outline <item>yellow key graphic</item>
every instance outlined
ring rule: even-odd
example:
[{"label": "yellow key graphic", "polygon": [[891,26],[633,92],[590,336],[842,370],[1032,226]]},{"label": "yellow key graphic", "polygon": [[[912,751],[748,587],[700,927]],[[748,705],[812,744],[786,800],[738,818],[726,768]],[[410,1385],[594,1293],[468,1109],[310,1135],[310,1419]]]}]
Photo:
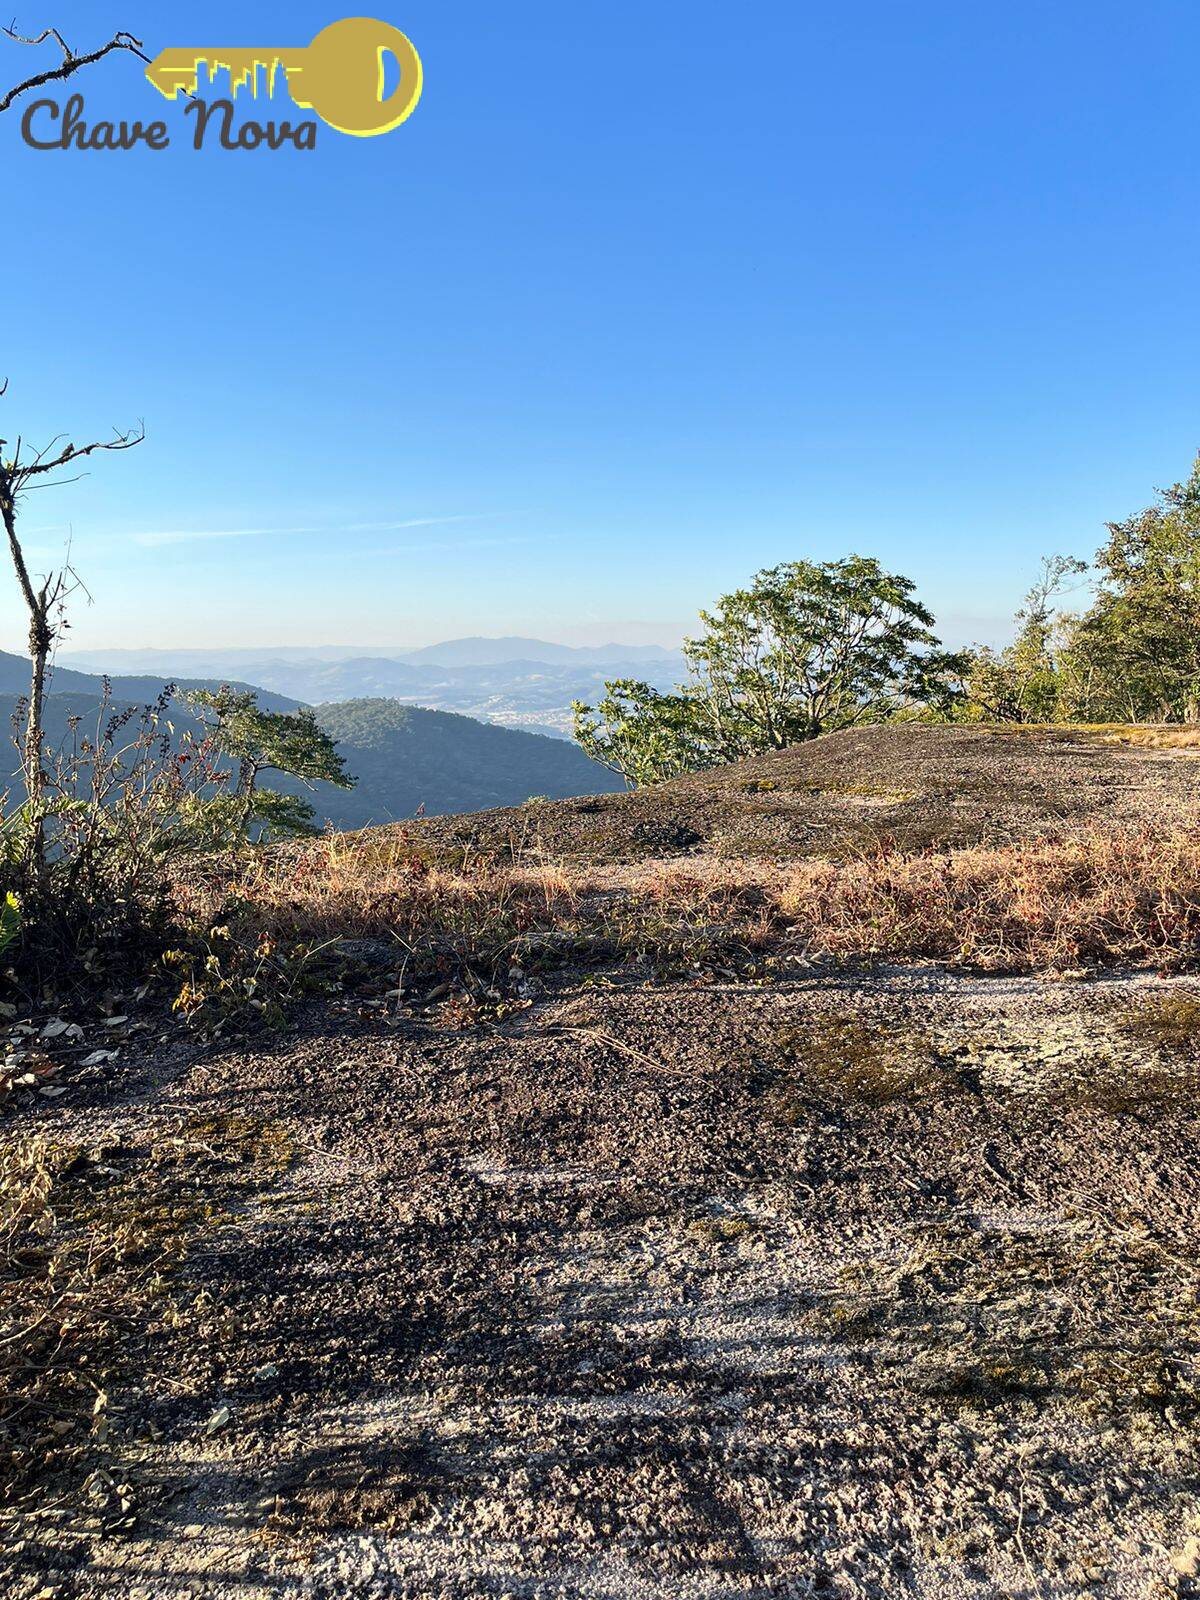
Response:
[{"label": "yellow key graphic", "polygon": [[[255,96],[258,91],[257,68],[264,68],[268,97],[274,92],[276,72],[283,69],[291,96],[301,108],[310,109],[338,131],[364,138],[396,129],[414,110],[422,92],[423,73],[419,54],[400,30],[372,18],[354,18],[338,21],[321,30],[307,48],[179,48],[163,50],[146,69],[146,76],[165,97],[196,93],[200,64],[207,63],[210,74],[227,67],[233,95],[248,81]],[[387,51],[396,56],[400,70],[399,87],[384,99],[384,59]]]}]

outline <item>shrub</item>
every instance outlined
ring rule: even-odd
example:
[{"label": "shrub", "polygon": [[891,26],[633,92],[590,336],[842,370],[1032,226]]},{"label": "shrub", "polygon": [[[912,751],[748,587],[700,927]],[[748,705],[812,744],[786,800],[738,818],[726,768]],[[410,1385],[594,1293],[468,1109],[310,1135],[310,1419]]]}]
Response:
[{"label": "shrub", "polygon": [[[330,741],[312,739],[308,713],[285,716],[258,712],[251,696],[236,696],[230,723],[207,724],[184,710],[182,729],[169,719],[173,691],[169,687],[148,707],[115,706],[106,690],[91,726],[73,714],[57,747],[42,744],[39,807],[18,806],[0,822],[0,955],[8,949],[18,978],[33,992],[52,976],[57,987],[97,976],[119,963],[124,970],[152,971],[166,948],[181,948],[209,973],[205,991],[254,993],[255,986],[239,957],[235,972],[206,936],[212,920],[191,916],[196,881],[227,883],[237,861],[256,852],[247,834],[271,826],[310,833],[311,810],[304,801],[257,787],[258,774],[266,769],[348,783]],[[225,966],[213,984],[212,959]],[[236,781],[228,766],[238,761]]]},{"label": "shrub", "polygon": [[172,869],[181,857],[227,846],[227,831],[215,825],[224,784],[211,743],[188,733],[175,740],[167,716],[171,691],[166,688],[153,705],[142,708],[115,706],[105,694],[91,727],[72,715],[62,744],[42,750],[43,797],[39,817],[33,818],[27,805],[11,811],[0,824],[0,890],[6,897],[0,928],[20,976],[35,986],[52,975],[59,982],[159,949],[171,925],[174,908]]}]

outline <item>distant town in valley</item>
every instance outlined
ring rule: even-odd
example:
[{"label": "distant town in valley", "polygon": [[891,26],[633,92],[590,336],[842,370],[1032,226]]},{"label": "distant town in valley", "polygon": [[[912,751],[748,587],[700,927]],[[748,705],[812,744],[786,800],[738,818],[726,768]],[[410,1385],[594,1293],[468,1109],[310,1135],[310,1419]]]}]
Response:
[{"label": "distant town in valley", "polygon": [[402,703],[458,713],[502,726],[563,739],[572,739],[572,701],[596,698],[608,680],[633,674],[665,692],[678,682],[686,669],[682,653],[654,645],[567,646],[529,638],[462,638],[418,649],[363,652],[350,647],[76,651],[61,652],[60,665],[88,673],[239,680],[306,704],[321,705],[361,698],[392,698]]}]

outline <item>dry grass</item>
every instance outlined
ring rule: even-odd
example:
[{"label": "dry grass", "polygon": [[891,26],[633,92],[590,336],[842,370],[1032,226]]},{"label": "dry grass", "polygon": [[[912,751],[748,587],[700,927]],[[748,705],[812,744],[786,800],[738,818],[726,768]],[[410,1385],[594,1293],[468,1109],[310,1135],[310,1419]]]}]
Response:
[{"label": "dry grass", "polygon": [[559,868],[535,862],[514,867],[483,858],[456,866],[430,864],[404,839],[381,833],[364,832],[281,846],[256,858],[234,885],[235,898],[256,923],[278,938],[327,939],[397,938],[403,942],[440,935],[487,943],[572,917],[579,891]]},{"label": "dry grass", "polygon": [[849,956],[935,959],[985,970],[1019,972],[1120,964],[1180,964],[1200,954],[1200,840],[1185,832],[1166,839],[1145,831],[1120,831],[1093,826],[1064,837],[993,847],[970,847],[942,854],[897,856],[884,853],[841,866],[823,862],[805,863],[792,871],[780,908],[810,950]]},{"label": "dry grass", "polygon": [[664,863],[625,874],[630,898],[649,898],[663,914],[697,914],[735,926],[752,949],[801,943],[810,954],[936,960],[983,970],[1021,972],[1112,965],[1185,964],[1200,955],[1200,839],[1185,830],[1171,836],[1093,826],[1056,837],[991,847],[974,846],[943,852],[901,852],[877,848],[855,861],[814,860],[785,868],[708,860]]},{"label": "dry grass", "polygon": [[1106,734],[1104,742],[1115,744],[1129,744],[1143,747],[1173,750],[1200,750],[1200,727],[1192,726],[1174,728],[1160,727],[1141,727],[1129,726]]},{"label": "dry grass", "polygon": [[1025,722],[1021,723],[980,723],[971,725],[997,736],[1016,739],[1049,735],[1066,735],[1081,739],[1097,739],[1106,744],[1131,744],[1149,748],[1182,749],[1200,748],[1200,726],[1188,724],[1141,724],[1116,722],[1085,723]]},{"label": "dry grass", "polygon": [[576,872],[535,859],[510,863],[485,858],[445,867],[420,858],[403,838],[377,833],[334,837],[266,852],[245,871],[221,903],[203,906],[204,917],[224,916],[251,938],[284,941],[388,940],[412,970],[446,970],[449,963],[503,973],[507,965],[621,957],[675,969],[794,952],[856,958],[929,959],[982,970],[1011,972],[1058,971],[1118,964],[1182,966],[1200,954],[1200,840],[1182,831],[1172,837],[1093,826],[1058,837],[934,853],[876,850],[854,862],[815,860],[789,866],[700,858]]},{"label": "dry grass", "polygon": [[401,836],[366,832],[325,838],[264,852],[231,884],[191,888],[189,912],[199,925],[218,923],[238,944],[277,948],[363,940],[393,945],[397,966],[413,976],[473,974],[502,981],[510,969],[623,958],[639,961],[665,974],[763,949],[777,933],[775,914],[761,889],[730,868],[719,875],[649,876],[634,889],[611,872],[569,871],[515,848],[511,861],[480,857],[450,865],[427,861]]}]

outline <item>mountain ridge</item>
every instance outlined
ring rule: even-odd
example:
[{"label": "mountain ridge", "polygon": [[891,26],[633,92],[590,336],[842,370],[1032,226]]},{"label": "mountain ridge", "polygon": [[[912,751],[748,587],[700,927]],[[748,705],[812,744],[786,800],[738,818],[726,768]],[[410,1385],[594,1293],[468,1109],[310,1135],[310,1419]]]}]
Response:
[{"label": "mountain ridge", "polygon": [[[106,676],[112,699],[120,701],[147,704],[155,700],[166,686],[173,683],[179,693],[194,689],[217,689],[224,683],[236,690],[252,690],[258,694],[260,706],[269,711],[295,711],[304,703],[275,691],[246,681],[225,679],[217,675],[190,677],[147,674],[128,675],[84,672],[55,663],[48,670],[46,688],[47,696],[80,694],[101,697]],[[28,658],[10,652],[0,651],[0,696],[9,695],[16,697],[28,694],[30,686],[30,664]]]},{"label": "mountain ridge", "polygon": [[598,646],[573,646],[522,636],[466,636],[416,648],[345,646],[280,647],[152,648],[79,650],[64,652],[62,658],[79,664],[79,670],[97,671],[112,663],[138,664],[152,670],[191,663],[191,670],[211,672],[206,663],[225,663],[320,662],[333,663],[354,659],[443,666],[486,666],[526,660],[556,664],[583,664],[654,663],[674,660],[680,652],[658,644],[635,645],[613,642]]},{"label": "mountain ridge", "polygon": [[[372,652],[335,657],[328,651],[213,651],[76,653],[70,659],[110,670],[133,668],[157,670],[165,678],[184,674],[252,683],[301,703],[317,705],[384,696],[436,710],[464,714],[492,724],[534,729],[561,739],[572,739],[572,705],[577,699],[592,703],[603,695],[606,680],[633,676],[646,679],[658,690],[669,690],[687,673],[683,656],[656,646],[568,647],[512,636],[504,640],[452,640],[404,658]],[[609,649],[627,653],[603,659]]]}]

